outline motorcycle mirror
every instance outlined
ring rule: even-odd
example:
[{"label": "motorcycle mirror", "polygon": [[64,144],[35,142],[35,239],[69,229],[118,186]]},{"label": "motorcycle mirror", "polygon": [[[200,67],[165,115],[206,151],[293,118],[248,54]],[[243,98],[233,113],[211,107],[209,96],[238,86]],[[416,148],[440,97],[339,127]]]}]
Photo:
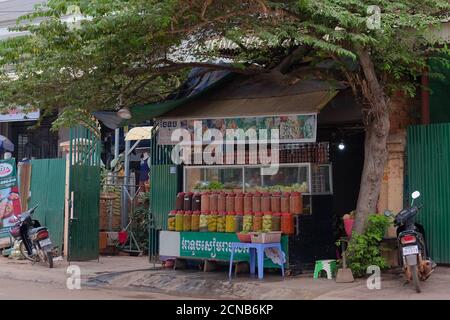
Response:
[{"label": "motorcycle mirror", "polygon": [[387,209],[384,213],[385,216],[388,217],[392,216],[392,212],[388,210]]},{"label": "motorcycle mirror", "polygon": [[414,191],[411,196],[412,196],[413,199],[418,199],[416,198],[420,197],[420,192],[418,191]]}]

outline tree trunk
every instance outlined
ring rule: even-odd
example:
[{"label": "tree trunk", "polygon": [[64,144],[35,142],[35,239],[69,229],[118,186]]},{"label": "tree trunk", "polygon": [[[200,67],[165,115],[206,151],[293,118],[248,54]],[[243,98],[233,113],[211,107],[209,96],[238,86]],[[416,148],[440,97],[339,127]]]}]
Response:
[{"label": "tree trunk", "polygon": [[358,53],[365,80],[363,84],[363,97],[370,107],[364,113],[364,120],[366,132],[365,143],[365,156],[360,188],[356,211],[356,217],[354,231],[358,233],[364,232],[368,215],[376,212],[380,189],[387,157],[387,140],[390,126],[388,106],[384,92],[378,80],[372,60],[367,49],[359,49]]}]

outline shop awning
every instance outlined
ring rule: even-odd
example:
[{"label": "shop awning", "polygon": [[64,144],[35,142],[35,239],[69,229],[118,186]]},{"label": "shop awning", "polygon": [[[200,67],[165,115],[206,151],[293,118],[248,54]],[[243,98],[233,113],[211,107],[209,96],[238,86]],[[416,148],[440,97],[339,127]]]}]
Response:
[{"label": "shop awning", "polygon": [[177,109],[161,116],[165,119],[179,119],[177,120],[190,119],[223,118],[230,118],[246,116],[267,116],[280,115],[301,114],[318,113],[330,100],[334,98],[338,91],[323,91],[307,93],[289,96],[248,99],[235,99],[204,101],[198,101],[186,105],[180,110]]}]

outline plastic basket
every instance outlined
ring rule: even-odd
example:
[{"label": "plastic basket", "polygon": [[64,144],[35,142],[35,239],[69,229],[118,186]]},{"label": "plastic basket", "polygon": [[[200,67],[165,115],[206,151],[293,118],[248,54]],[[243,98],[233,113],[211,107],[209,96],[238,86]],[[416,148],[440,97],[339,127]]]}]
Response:
[{"label": "plastic basket", "polygon": [[252,233],[251,236],[251,242],[254,243],[279,243],[281,240],[281,232],[270,232],[266,233]]},{"label": "plastic basket", "polygon": [[247,243],[251,243],[252,241],[251,234],[249,234],[237,233],[238,238],[240,242]]}]

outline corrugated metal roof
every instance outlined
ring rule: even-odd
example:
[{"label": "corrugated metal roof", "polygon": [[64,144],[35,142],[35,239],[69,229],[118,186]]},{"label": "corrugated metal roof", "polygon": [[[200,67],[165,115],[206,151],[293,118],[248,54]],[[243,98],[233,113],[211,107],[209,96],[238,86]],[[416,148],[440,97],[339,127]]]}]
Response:
[{"label": "corrugated metal roof", "polygon": [[329,81],[292,79],[267,73],[250,76],[246,75],[237,75],[233,80],[229,81],[222,86],[184,104],[160,116],[165,119],[198,119],[214,117],[259,116],[317,113],[337,94],[337,89],[343,89],[343,86],[332,85]]}]

